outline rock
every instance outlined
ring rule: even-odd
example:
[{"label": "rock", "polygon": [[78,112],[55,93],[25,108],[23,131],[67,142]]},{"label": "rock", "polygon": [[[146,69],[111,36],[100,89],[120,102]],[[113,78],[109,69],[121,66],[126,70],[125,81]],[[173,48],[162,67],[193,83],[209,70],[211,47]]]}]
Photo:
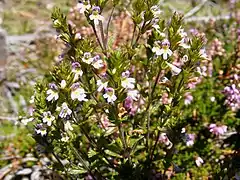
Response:
[{"label": "rock", "polygon": [[7,36],[5,31],[4,30],[0,28],[0,68],[3,68],[7,61],[8,52],[7,51],[7,44],[6,40]]}]

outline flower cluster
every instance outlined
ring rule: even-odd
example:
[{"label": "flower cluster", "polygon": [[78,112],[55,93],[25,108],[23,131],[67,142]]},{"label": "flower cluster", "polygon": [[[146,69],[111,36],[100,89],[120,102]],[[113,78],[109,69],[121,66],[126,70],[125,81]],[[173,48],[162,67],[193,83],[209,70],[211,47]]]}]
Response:
[{"label": "flower cluster", "polygon": [[227,132],[227,126],[225,125],[218,126],[215,124],[210,124],[209,127],[209,131],[217,136],[222,135],[226,132]]},{"label": "flower cluster", "polygon": [[238,87],[234,84],[233,84],[230,86],[225,87],[223,93],[224,93],[226,97],[225,104],[229,106],[232,110],[232,111],[236,111],[240,109],[240,91]]}]

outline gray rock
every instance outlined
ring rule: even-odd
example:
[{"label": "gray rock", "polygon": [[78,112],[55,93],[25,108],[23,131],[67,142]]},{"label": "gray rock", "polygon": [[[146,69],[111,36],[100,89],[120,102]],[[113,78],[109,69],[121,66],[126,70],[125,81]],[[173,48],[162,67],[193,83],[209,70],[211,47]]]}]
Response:
[{"label": "gray rock", "polygon": [[0,68],[1,68],[6,64],[7,60],[8,53],[7,50],[7,44],[6,40],[7,36],[6,32],[2,29],[0,27]]}]

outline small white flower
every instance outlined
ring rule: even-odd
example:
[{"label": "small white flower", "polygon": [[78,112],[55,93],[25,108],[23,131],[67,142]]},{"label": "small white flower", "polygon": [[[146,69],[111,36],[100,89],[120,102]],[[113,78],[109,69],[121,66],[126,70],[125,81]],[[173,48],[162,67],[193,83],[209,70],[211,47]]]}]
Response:
[{"label": "small white flower", "polygon": [[76,33],[74,38],[77,40],[81,39],[82,37],[80,33],[78,33],[80,32]]},{"label": "small white flower", "polygon": [[22,119],[21,122],[22,123],[25,125],[29,124],[28,123],[33,121],[35,119],[31,117],[31,118]]},{"label": "small white flower", "polygon": [[90,9],[91,7],[91,5],[90,4],[78,3],[76,7],[82,15],[83,14],[84,14],[85,11]]},{"label": "small white flower", "polygon": [[62,132],[61,136],[62,135],[61,141],[63,142],[67,142],[70,138],[64,133],[64,135]]},{"label": "small white flower", "polygon": [[166,60],[167,60],[169,55],[170,57],[173,53],[169,48],[170,45],[168,40],[165,39],[162,43],[162,48],[161,48],[157,46],[156,48],[156,46],[152,48],[152,52],[153,52],[158,56],[159,56],[163,55],[163,59]]},{"label": "small white flower", "polygon": [[183,63],[186,63],[189,59],[187,55],[184,55],[181,60]]},{"label": "small white flower", "polygon": [[103,60],[102,59],[94,58],[93,63],[92,64],[95,69],[99,69],[103,67],[104,65]]},{"label": "small white flower", "polygon": [[195,161],[196,165],[199,167],[204,163],[203,159],[201,157],[197,157]]},{"label": "small white flower", "polygon": [[209,98],[211,99],[210,100],[211,102],[215,102],[215,97],[213,96]]},{"label": "small white flower", "polygon": [[183,127],[181,130],[181,133],[185,133],[186,131],[185,127],[184,129]]},{"label": "small white flower", "polygon": [[36,96],[32,95],[29,101],[30,104],[34,104],[34,101],[35,97]]},{"label": "small white flower", "polygon": [[123,79],[122,77],[121,86],[124,88],[129,89],[133,89],[135,85],[134,85],[136,81],[135,80],[134,78],[130,78],[124,77]]},{"label": "small white flower", "polygon": [[36,133],[42,135],[40,136],[45,136],[47,134],[47,130],[43,128],[39,129],[36,129]]},{"label": "small white flower", "polygon": [[103,16],[99,14],[100,10],[101,9],[97,6],[93,8],[93,11],[91,15],[89,16],[90,20],[94,21],[95,26],[99,25],[99,21],[104,21],[104,17]]},{"label": "small white flower", "polygon": [[78,87],[78,88],[72,90],[71,95],[72,100],[75,100],[76,99],[81,102],[82,101],[87,101],[85,91],[83,88]]},{"label": "small white flower", "polygon": [[160,16],[162,12],[159,8],[160,7],[156,5],[154,6],[153,6],[150,8],[155,18],[159,17]]},{"label": "small white flower", "polygon": [[76,81],[83,75],[83,70],[82,72],[81,67],[79,63],[78,62],[74,62],[73,64],[72,62],[72,72],[74,73],[74,77],[73,81],[75,82]]},{"label": "small white flower", "polygon": [[56,101],[59,97],[58,91],[52,89],[48,89],[46,93],[48,94],[46,95],[48,95],[46,99],[48,100],[46,101],[50,101],[55,100]]},{"label": "small white flower", "polygon": [[65,88],[67,84],[65,80],[62,80],[60,84],[60,88],[63,89]]},{"label": "small white flower", "polygon": [[172,75],[174,76],[179,74],[182,70],[179,68],[175,66],[174,65],[167,62],[166,63],[171,69]]},{"label": "small white flower", "polygon": [[58,107],[57,110],[60,111],[59,116],[62,118],[66,118],[67,115],[71,115],[72,114],[72,110],[68,108],[68,106],[66,102],[64,102],[61,107]]},{"label": "small white flower", "polygon": [[97,80],[97,84],[98,88],[97,91],[100,92],[104,89],[106,89],[108,84],[108,82],[103,83],[101,80]]},{"label": "small white flower", "polygon": [[105,94],[102,96],[106,99],[107,99],[108,104],[109,103],[113,103],[117,98],[115,95],[115,92],[113,88],[107,88]]},{"label": "small white flower", "polygon": [[173,144],[172,143],[168,138],[166,133],[161,133],[159,137],[159,141],[167,146],[167,149],[171,149]]},{"label": "small white flower", "polygon": [[127,96],[132,98],[133,100],[137,101],[140,95],[139,96],[139,91],[137,90],[130,90],[127,92]]},{"label": "small white flower", "polygon": [[64,125],[64,130],[67,131],[72,131],[73,129],[73,128],[70,122],[68,120]]},{"label": "small white flower", "polygon": [[82,60],[84,62],[88,64],[91,64],[93,62],[94,58],[91,57],[91,53],[89,52],[85,52],[83,57]]},{"label": "small white flower", "polygon": [[43,120],[42,118],[43,122],[43,123],[47,123],[48,126],[51,126],[53,121],[55,120],[55,117],[51,115],[51,113],[49,110],[48,112],[44,112],[43,115]]}]

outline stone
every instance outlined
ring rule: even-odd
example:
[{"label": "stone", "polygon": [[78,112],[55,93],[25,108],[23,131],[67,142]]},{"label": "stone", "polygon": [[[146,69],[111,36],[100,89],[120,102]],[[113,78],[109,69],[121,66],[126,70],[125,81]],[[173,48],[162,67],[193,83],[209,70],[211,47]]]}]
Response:
[{"label": "stone", "polygon": [[4,30],[0,28],[0,68],[3,68],[4,66],[7,62],[7,58],[8,54],[7,49],[7,42],[6,38],[7,40],[7,35],[5,31]]}]

